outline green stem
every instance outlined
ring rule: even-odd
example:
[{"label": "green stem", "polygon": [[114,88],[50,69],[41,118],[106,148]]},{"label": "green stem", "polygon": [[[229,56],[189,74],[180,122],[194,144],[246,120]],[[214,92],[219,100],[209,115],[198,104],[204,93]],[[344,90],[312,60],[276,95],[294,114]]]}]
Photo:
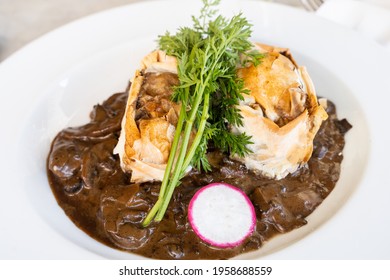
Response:
[{"label": "green stem", "polygon": [[[205,86],[208,82],[210,78],[209,74],[204,81],[197,85],[194,91],[197,95],[194,106],[191,109],[189,118],[186,122],[184,133],[184,137],[181,145],[178,159],[172,175],[171,182],[169,179],[175,158],[176,154],[176,150],[178,145],[183,127],[186,106],[182,105],[178,122],[171,150],[161,186],[158,200],[149,212],[142,224],[145,226],[149,225],[153,218],[157,221],[161,221],[165,213],[175,189],[182,175],[190,164],[203,135],[208,116],[210,94],[207,91],[204,97],[204,105],[201,120],[196,135],[188,153],[187,152],[190,137],[192,130],[193,124],[195,120],[197,111],[202,101],[203,94],[205,90]],[[217,62],[220,58],[221,53],[219,49],[217,59],[213,64],[212,69],[216,67]],[[204,66],[201,77],[203,76]],[[186,93],[188,94],[188,88]]]},{"label": "green stem", "polygon": [[187,104],[182,104],[181,106],[180,113],[175,133],[168,160],[162,183],[160,190],[159,197],[163,197],[165,193],[166,187],[168,183],[172,168],[175,158],[177,150],[179,144],[185,117],[186,113],[186,108]]},{"label": "green stem", "polygon": [[175,133],[168,160],[162,183],[160,188],[158,200],[157,201],[147,215],[142,224],[144,227],[148,226],[153,219],[160,208],[163,201],[167,185],[168,185],[169,178],[175,158],[177,149],[179,143],[183,125],[186,113],[186,103],[181,105],[180,113]]},{"label": "green stem", "polygon": [[197,84],[195,91],[197,94],[194,105],[191,109],[189,118],[186,122],[182,143],[174,172],[173,171],[173,176],[167,187],[167,192],[165,196],[164,200],[155,218],[156,221],[161,221],[165,213],[171,199],[174,190],[177,185],[182,174],[183,164],[186,154],[193,125],[196,117],[196,113],[201,103],[204,90],[203,84],[199,90],[199,84]]},{"label": "green stem", "polygon": [[[189,165],[195,153],[197,147],[200,141],[203,134],[208,117],[209,101],[209,94],[210,93],[206,92],[204,100],[204,104],[201,121],[196,135],[194,141],[191,146],[189,153],[186,154],[190,136],[192,131],[193,124],[195,120],[197,111],[202,101],[202,98],[205,90],[205,86],[208,82],[210,78],[209,74],[202,83],[196,85],[195,91],[197,95],[194,106],[191,108],[191,112],[189,118],[186,123],[184,134],[184,137],[180,151],[179,157],[174,171],[172,179],[167,187],[167,192],[165,196],[161,206],[156,215],[155,220],[157,221],[161,221],[165,213],[171,199],[173,192],[177,185],[182,175],[185,171]],[[216,63],[214,63],[213,68],[215,67]],[[203,75],[203,69],[202,72]]]},{"label": "green stem", "polygon": [[208,91],[205,95],[201,120],[199,125],[197,133],[188,152],[186,157],[185,158],[181,172],[184,173],[188,166],[190,165],[191,161],[195,154],[197,148],[200,142],[204,132],[207,121],[209,116],[208,112],[209,108],[209,104],[210,94]]}]

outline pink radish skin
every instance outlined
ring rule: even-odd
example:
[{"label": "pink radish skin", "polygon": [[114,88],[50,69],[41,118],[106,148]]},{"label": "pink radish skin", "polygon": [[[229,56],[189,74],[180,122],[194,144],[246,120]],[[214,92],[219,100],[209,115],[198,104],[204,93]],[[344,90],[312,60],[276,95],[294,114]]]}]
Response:
[{"label": "pink radish skin", "polygon": [[[188,219],[195,233],[205,242],[213,246],[223,248],[231,248],[239,245],[249,236],[253,233],[256,223],[256,214],[252,203],[246,194],[241,189],[225,183],[213,183],[203,187],[197,191],[191,200],[188,209]],[[231,219],[225,224],[228,228],[224,228],[216,224],[219,222],[223,222],[225,217],[221,217],[221,213],[226,213],[226,219],[231,214],[235,214],[236,209],[229,208],[229,205],[223,205],[229,209],[212,209],[214,205],[210,203],[201,207],[211,208],[210,212],[200,217],[196,211],[206,211],[209,209],[200,210],[201,203],[208,199],[213,200],[210,196],[214,192],[220,192],[220,199],[214,196],[214,199],[218,199],[217,203],[221,205],[220,201],[229,203],[229,201],[221,201],[225,197],[230,198],[234,200],[232,196],[237,196],[236,204],[230,206],[235,207],[240,207],[239,211],[244,213],[243,217],[245,221],[245,228],[235,240],[220,240],[227,238],[221,237],[229,230],[228,223],[232,231],[241,225],[240,221],[232,221]],[[206,226],[206,231],[212,227],[212,232],[204,232],[205,228],[200,228],[198,224],[203,224],[208,219],[212,219],[208,222],[215,220],[216,222],[215,226]],[[214,240],[211,236],[217,236],[218,240]],[[246,207],[241,207],[243,205]]]}]

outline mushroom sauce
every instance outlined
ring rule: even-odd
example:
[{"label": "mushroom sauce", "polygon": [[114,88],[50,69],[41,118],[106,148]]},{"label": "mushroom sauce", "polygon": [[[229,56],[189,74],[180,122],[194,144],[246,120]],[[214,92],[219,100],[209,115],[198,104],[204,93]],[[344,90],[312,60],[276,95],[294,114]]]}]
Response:
[{"label": "mushroom sauce", "polygon": [[[160,223],[153,223],[144,229],[141,224],[146,215],[157,199],[160,182],[130,183],[130,174],[125,174],[121,169],[118,156],[113,154],[113,150],[117,143],[127,99],[127,92],[113,95],[100,105],[96,105],[90,115],[91,121],[83,126],[64,129],[53,140],[47,163],[47,172],[50,185],[59,205],[76,226],[95,239],[111,247],[155,259],[227,259],[246,252],[260,249],[262,245],[275,235],[286,233],[307,224],[306,219],[329,194],[335,186],[340,174],[340,165],[343,158],[342,151],[345,143],[344,135],[352,126],[344,119],[338,121],[334,104],[328,101],[327,112],[330,116],[322,125],[315,138],[313,155],[308,163],[297,171],[280,180],[269,179],[250,171],[242,164],[213,148],[208,151],[208,157],[213,171],[206,173],[193,170],[182,180],[182,184],[176,189],[164,218]],[[201,187],[212,182],[224,182],[241,188],[249,197],[255,207],[257,222],[254,233],[237,247],[221,249],[209,245],[201,241],[190,227],[187,217],[187,207],[194,193]]]}]

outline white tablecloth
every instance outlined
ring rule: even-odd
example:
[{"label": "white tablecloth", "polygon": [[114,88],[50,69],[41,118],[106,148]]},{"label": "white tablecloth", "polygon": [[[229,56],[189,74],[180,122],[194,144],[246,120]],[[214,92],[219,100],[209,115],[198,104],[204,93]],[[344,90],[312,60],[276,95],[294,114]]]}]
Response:
[{"label": "white tablecloth", "polygon": [[362,34],[369,39],[373,39],[390,51],[390,0],[328,0],[315,12],[320,16],[329,19]]}]

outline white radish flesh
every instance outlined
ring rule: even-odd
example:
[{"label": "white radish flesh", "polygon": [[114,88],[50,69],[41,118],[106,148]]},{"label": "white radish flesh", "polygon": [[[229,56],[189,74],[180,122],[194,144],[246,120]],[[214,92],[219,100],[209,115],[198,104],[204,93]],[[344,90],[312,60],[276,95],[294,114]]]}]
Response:
[{"label": "white radish flesh", "polygon": [[202,240],[211,245],[223,248],[234,247],[242,243],[248,236],[252,234],[256,224],[256,217],[253,205],[247,195],[241,190],[231,185],[223,183],[213,183],[199,189],[191,199],[188,210],[188,219],[194,231]]}]

